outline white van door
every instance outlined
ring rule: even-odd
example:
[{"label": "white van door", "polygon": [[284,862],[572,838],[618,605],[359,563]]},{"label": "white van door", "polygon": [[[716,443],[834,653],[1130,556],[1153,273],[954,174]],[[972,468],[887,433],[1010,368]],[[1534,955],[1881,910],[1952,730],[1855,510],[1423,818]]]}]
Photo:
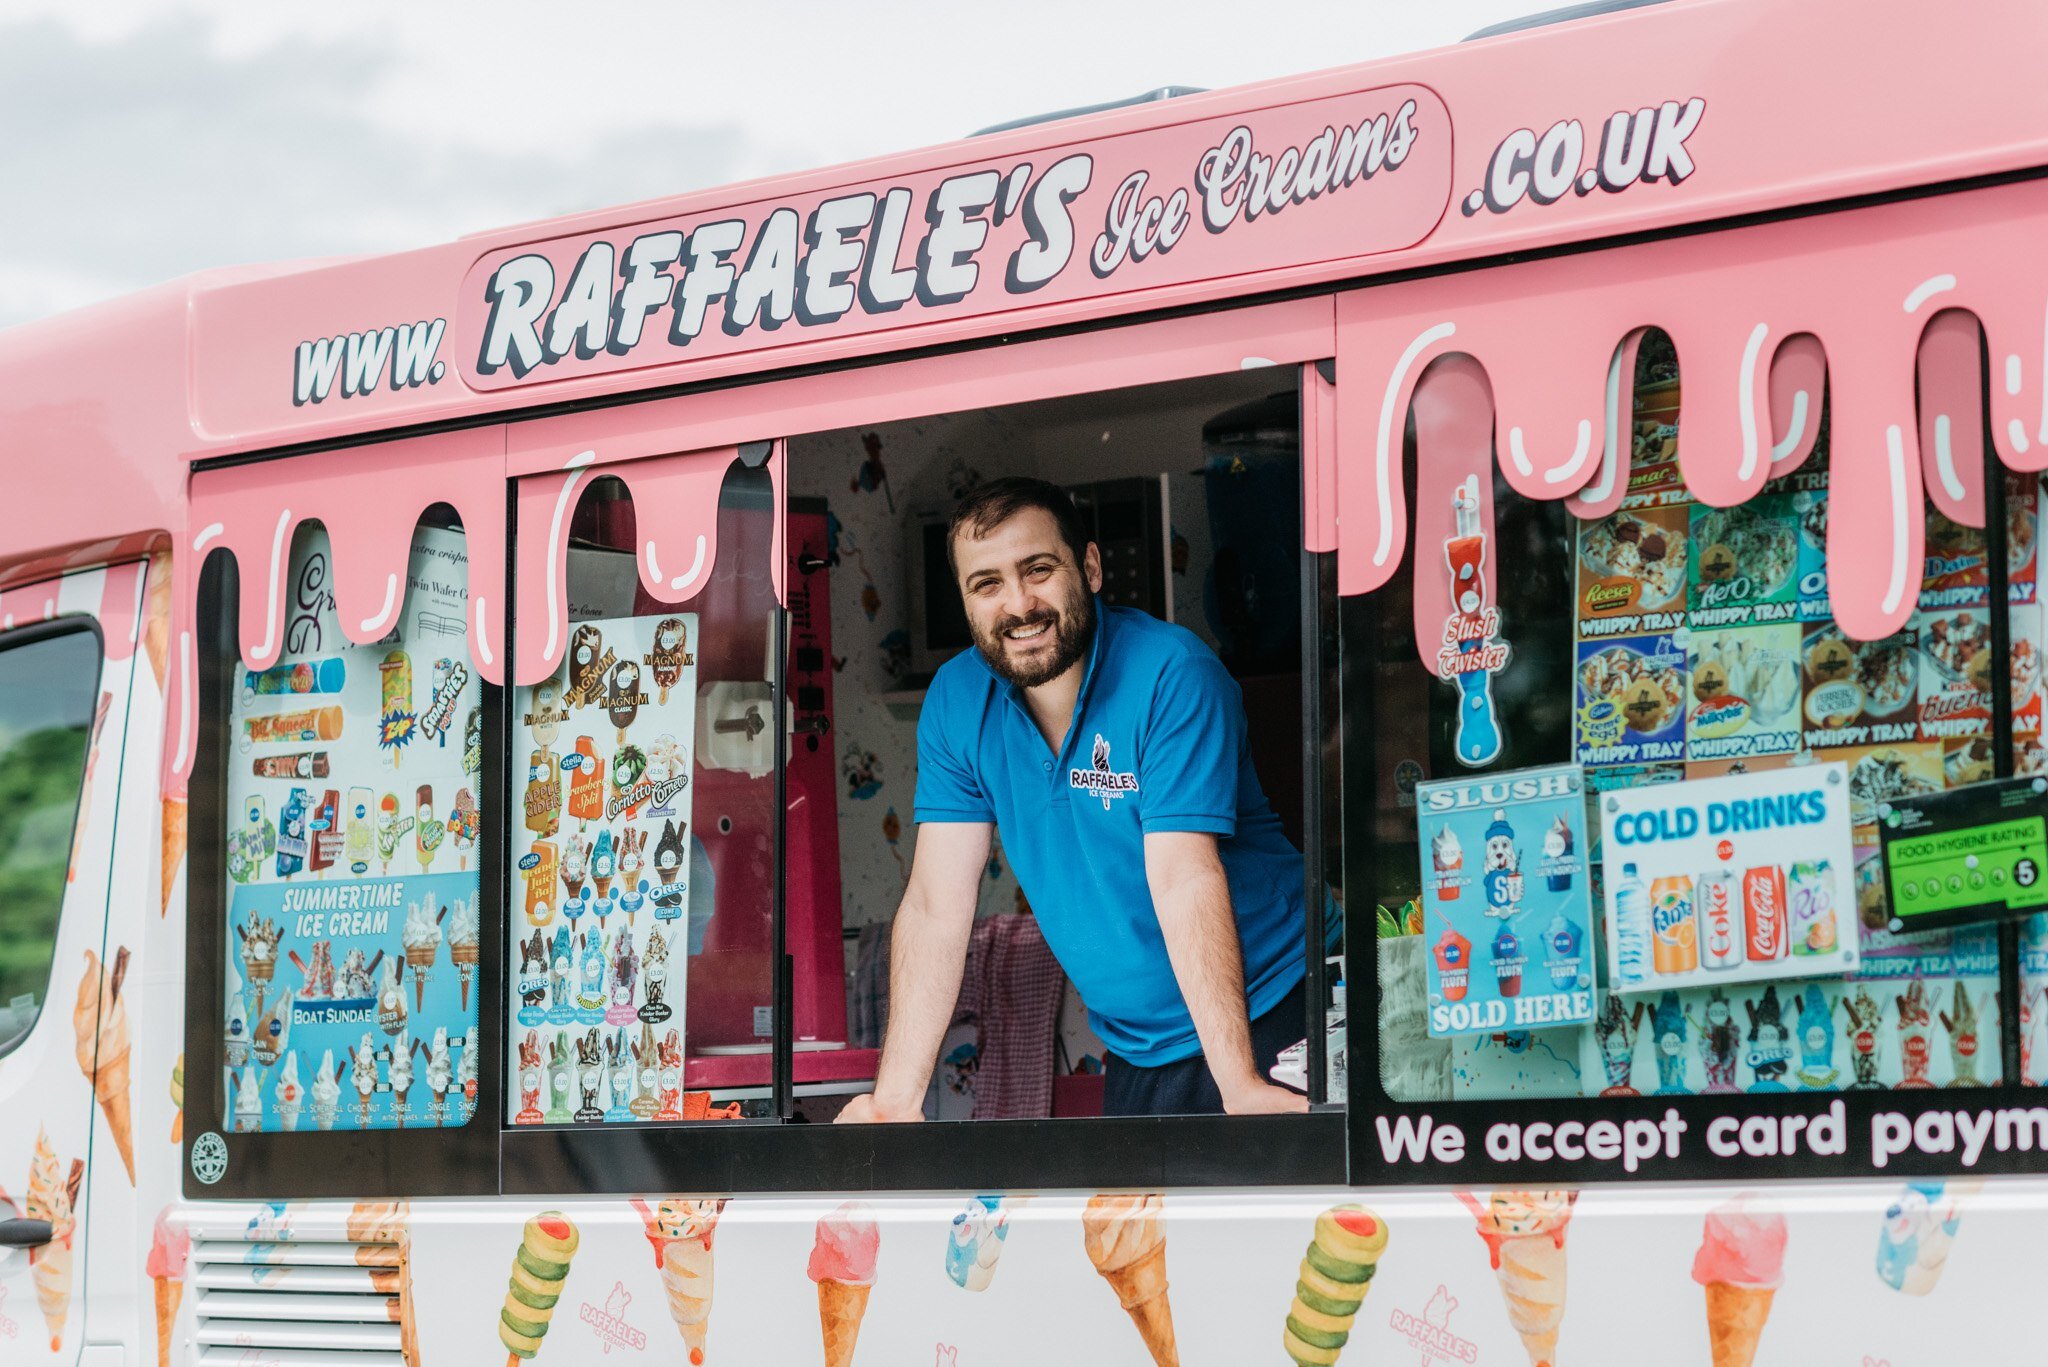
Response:
[{"label": "white van door", "polygon": [[141,982],[129,947],[108,943],[109,890],[119,881],[112,857],[142,607],[144,563],[140,560],[0,589],[0,1118],[0,1361],[74,1364],[85,1341],[86,1244],[109,1233],[90,1216],[106,1192],[113,1219],[132,1219],[134,1174],[127,1002]]}]

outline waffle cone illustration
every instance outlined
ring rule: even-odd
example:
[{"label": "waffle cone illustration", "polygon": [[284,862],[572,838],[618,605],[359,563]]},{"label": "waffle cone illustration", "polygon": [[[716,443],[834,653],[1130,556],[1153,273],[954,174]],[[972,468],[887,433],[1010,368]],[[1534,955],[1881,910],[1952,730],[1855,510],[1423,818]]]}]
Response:
[{"label": "waffle cone illustration", "polygon": [[67,1179],[44,1130],[38,1130],[25,1205],[27,1218],[49,1221],[53,1238],[30,1253],[31,1274],[39,1306],[47,1328],[53,1353],[60,1350],[74,1285],[73,1237],[75,1200],[83,1172],[83,1160],[75,1160]]},{"label": "waffle cone illustration", "polygon": [[356,1252],[357,1265],[373,1268],[373,1286],[397,1296],[401,1355],[408,1367],[418,1367],[417,1331],[410,1273],[409,1202],[402,1201],[356,1202],[345,1224],[345,1238],[358,1245]]},{"label": "waffle cone illustration", "polygon": [[818,1221],[814,1246],[806,1272],[817,1285],[819,1315],[826,1367],[850,1367],[874,1278],[879,1249],[879,1231],[864,1202],[846,1202]]},{"label": "waffle cone illustration", "polygon": [[1709,1211],[1705,1218],[1702,1242],[1693,1263],[1692,1278],[1704,1288],[1709,1338],[1714,1367],[1751,1367],[1781,1279],[1787,1233],[1783,1216],[1758,1206],[1747,1197],[1738,1197]]},{"label": "waffle cone illustration", "polygon": [[172,1332],[182,1295],[189,1250],[189,1235],[169,1222],[170,1209],[167,1205],[157,1216],[153,1230],[151,1247],[146,1263],[146,1273],[153,1282],[158,1348],[157,1367],[169,1367]]},{"label": "waffle cone illustration", "polygon": [[75,1055],[82,1070],[93,1085],[96,1099],[112,1134],[132,1186],[135,1180],[130,1102],[130,1034],[121,992],[131,953],[124,947],[117,950],[112,966],[104,971],[94,951],[85,950],[86,972],[80,984],[73,1010]]},{"label": "waffle cone illustration", "polygon": [[183,1280],[164,1277],[153,1277],[155,1313],[158,1341],[158,1367],[169,1367],[172,1330],[183,1293]]},{"label": "waffle cone illustration", "polygon": [[1564,1241],[1577,1193],[1496,1191],[1483,1204],[1473,1193],[1459,1193],[1459,1198],[1475,1215],[1481,1237],[1486,1242],[1509,1318],[1521,1339],[1533,1367],[1554,1367],[1560,1327],[1565,1307],[1567,1262]]},{"label": "waffle cone illustration", "polygon": [[1283,1345],[1289,1357],[1301,1367],[1329,1367],[1337,1361],[1388,1240],[1388,1229],[1375,1213],[1361,1205],[1341,1205],[1325,1211],[1316,1221],[1314,1238],[1301,1263],[1295,1292],[1283,1330]]},{"label": "waffle cone illustration", "polygon": [[1178,1357],[1168,1292],[1162,1197],[1156,1193],[1096,1196],[1087,1201],[1082,1217],[1085,1246],[1092,1263],[1109,1285],[1138,1330],[1157,1367],[1177,1367]]},{"label": "waffle cone illustration", "polygon": [[162,803],[160,844],[161,848],[160,881],[161,885],[160,916],[166,916],[176,878],[185,855],[188,833],[188,804],[184,799],[165,798]]},{"label": "waffle cone illustration", "polygon": [[714,1270],[713,1237],[725,1200],[666,1199],[651,1207],[637,1198],[633,1203],[642,1218],[647,1238],[653,1247],[670,1314],[684,1341],[690,1367],[701,1367],[706,1359],[706,1340],[712,1299]]},{"label": "waffle cone illustration", "polygon": [[500,1317],[499,1338],[509,1351],[508,1367],[536,1356],[546,1335],[580,1239],[577,1227],[559,1212],[547,1211],[525,1222],[521,1245],[515,1254],[508,1289]]}]

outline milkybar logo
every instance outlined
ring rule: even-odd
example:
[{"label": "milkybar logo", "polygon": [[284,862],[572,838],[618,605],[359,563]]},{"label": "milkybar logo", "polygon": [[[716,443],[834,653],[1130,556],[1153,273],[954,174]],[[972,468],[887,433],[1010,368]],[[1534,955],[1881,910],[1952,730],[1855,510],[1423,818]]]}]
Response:
[{"label": "milkybar logo", "polygon": [[1139,786],[1135,772],[1113,772],[1109,766],[1110,746],[1098,732],[1094,738],[1091,760],[1093,767],[1086,769],[1076,767],[1070,770],[1070,789],[1086,791],[1099,797],[1105,810],[1109,810],[1113,800],[1128,792],[1137,792]]}]

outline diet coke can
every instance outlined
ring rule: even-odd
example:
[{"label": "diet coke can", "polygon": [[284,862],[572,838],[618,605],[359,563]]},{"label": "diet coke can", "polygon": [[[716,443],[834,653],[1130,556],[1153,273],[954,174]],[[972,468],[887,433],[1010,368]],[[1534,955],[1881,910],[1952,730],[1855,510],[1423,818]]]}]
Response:
[{"label": "diet coke can", "polygon": [[1742,895],[1747,929],[1746,950],[1749,961],[1766,962],[1788,957],[1790,949],[1785,876],[1779,866],[1763,866],[1747,869],[1742,878]]},{"label": "diet coke can", "polygon": [[1708,969],[1727,969],[1738,965],[1744,961],[1742,916],[1739,903],[1735,875],[1724,869],[1701,874],[1697,885],[1702,965]]}]

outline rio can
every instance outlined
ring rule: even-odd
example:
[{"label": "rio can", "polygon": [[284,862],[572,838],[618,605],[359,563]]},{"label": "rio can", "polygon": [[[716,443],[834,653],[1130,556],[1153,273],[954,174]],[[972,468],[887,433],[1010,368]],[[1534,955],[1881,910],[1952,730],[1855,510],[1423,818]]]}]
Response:
[{"label": "rio can", "polygon": [[1832,867],[1829,861],[1795,863],[1789,872],[1787,901],[1790,910],[1791,950],[1798,956],[1824,956],[1834,954],[1838,941],[1835,886]]}]

